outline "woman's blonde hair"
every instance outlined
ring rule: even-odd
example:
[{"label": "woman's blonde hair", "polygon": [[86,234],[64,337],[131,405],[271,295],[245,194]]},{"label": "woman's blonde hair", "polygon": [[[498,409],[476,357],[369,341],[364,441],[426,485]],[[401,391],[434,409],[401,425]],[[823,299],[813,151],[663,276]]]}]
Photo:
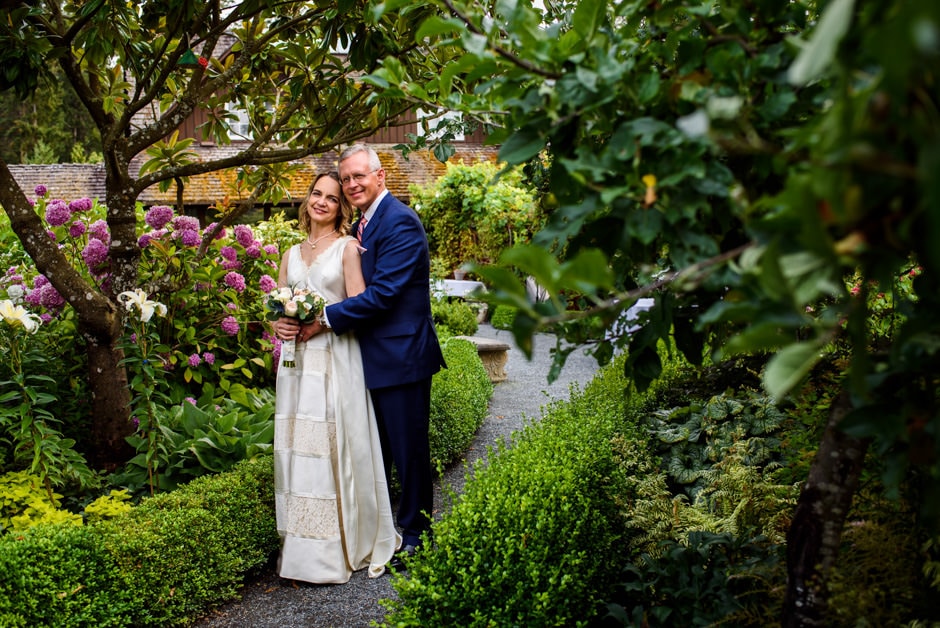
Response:
[{"label": "woman's blonde hair", "polygon": [[335,227],[340,235],[348,235],[354,216],[352,207],[348,202],[343,193],[339,175],[336,171],[328,171],[317,175],[311,183],[301,204],[298,211],[298,222],[300,230],[306,235],[310,235],[311,224],[310,217],[307,211],[310,197],[318,181],[325,177],[329,177],[335,181],[339,185],[340,189],[339,197],[340,201],[340,206],[336,221]]}]

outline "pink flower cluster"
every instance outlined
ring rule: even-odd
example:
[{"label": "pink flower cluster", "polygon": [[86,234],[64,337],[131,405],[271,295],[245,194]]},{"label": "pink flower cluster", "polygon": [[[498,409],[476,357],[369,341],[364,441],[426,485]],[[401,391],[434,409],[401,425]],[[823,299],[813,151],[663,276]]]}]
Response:
[{"label": "pink flower cluster", "polygon": [[189,367],[196,368],[203,362],[209,365],[213,365],[216,359],[214,353],[210,352],[205,352],[201,354],[197,353],[191,354],[188,359]]},{"label": "pink flower cluster", "polygon": [[243,292],[246,288],[246,282],[244,276],[239,273],[231,271],[225,275],[224,280],[225,284],[239,293]]},{"label": "pink flower cluster", "polygon": [[230,336],[234,336],[238,334],[240,330],[240,326],[237,320],[234,316],[227,316],[222,320],[221,324],[221,328],[226,334]]},{"label": "pink flower cluster", "polygon": [[154,230],[160,230],[172,219],[174,213],[172,208],[168,206],[152,206],[145,214],[145,223]]},{"label": "pink flower cluster", "polygon": [[[44,275],[37,275],[33,281],[33,287],[24,296],[24,302],[35,307],[42,307],[54,312],[62,308],[65,304],[65,300]],[[50,318],[49,314],[44,314],[45,320]]]},{"label": "pink flower cluster", "polygon": [[[80,198],[67,203],[63,200],[59,199],[55,199],[48,202],[46,206],[45,219],[48,224],[53,227],[62,226],[72,220],[74,215],[89,210],[93,207],[93,201],[89,198]],[[80,229],[74,225],[82,225],[82,230],[80,234],[84,233],[83,224],[80,218],[76,218],[69,228],[70,236],[74,229]],[[47,191],[44,186],[37,186],[36,192],[40,197],[44,197]],[[42,194],[38,194],[41,190]]]},{"label": "pink flower cluster", "polygon": [[259,289],[264,293],[268,293],[272,291],[277,288],[277,284],[275,280],[270,276],[265,274],[260,277],[259,282]]}]

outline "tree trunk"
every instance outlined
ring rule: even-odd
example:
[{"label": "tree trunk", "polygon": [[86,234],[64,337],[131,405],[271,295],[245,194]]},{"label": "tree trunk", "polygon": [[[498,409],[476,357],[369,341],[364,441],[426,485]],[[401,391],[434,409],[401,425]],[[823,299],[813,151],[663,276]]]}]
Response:
[{"label": "tree trunk", "polygon": [[[123,357],[116,344],[123,330],[120,313],[114,301],[84,279],[47,235],[41,220],[17,184],[5,163],[0,159],[0,204],[10,219],[11,226],[39,271],[45,275],[62,296],[75,310],[79,323],[79,328],[86,343],[88,358],[88,381],[92,397],[92,407],[89,432],[91,438],[89,460],[94,466],[110,470],[127,461],[132,453],[125,439],[132,428],[129,418],[130,395],[125,369],[119,365]],[[129,254],[130,262],[119,259],[115,262],[115,284],[125,276],[124,283],[136,281],[136,258]],[[114,238],[131,244],[118,249],[133,251],[137,249],[133,226],[126,226],[125,231]],[[127,224],[131,225],[136,213],[125,209],[131,216]]]},{"label": "tree trunk", "polygon": [[125,439],[134,431],[129,416],[131,399],[125,368],[119,364],[123,356],[123,352],[113,344],[101,343],[86,336],[88,361],[88,381],[92,399],[93,419],[91,429],[91,443],[90,462],[97,468],[113,471],[133,457],[134,451]]},{"label": "tree trunk", "polygon": [[824,625],[828,604],[827,576],[836,559],[845,521],[858,485],[869,441],[850,437],[838,429],[839,424],[852,408],[848,393],[843,391],[833,403],[823,438],[800,496],[787,537],[787,555],[788,581],[781,623],[786,628]]}]

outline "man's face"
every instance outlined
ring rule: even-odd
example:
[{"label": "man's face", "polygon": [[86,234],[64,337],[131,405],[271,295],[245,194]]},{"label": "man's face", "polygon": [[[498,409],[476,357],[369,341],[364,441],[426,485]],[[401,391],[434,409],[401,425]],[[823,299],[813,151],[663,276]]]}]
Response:
[{"label": "man's face", "polygon": [[372,170],[369,164],[369,155],[365,152],[358,152],[348,157],[339,164],[339,172],[343,187],[343,192],[353,206],[365,212],[385,187],[385,174],[384,169]]}]

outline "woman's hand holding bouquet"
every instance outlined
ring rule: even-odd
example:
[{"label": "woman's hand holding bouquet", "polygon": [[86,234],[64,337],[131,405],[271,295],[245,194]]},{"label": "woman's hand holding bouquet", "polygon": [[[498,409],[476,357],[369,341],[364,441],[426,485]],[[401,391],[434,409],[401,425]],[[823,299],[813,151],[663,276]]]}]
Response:
[{"label": "woman's hand holding bouquet", "polygon": [[[320,294],[312,290],[283,287],[273,290],[265,296],[266,319],[270,321],[276,321],[283,317],[296,319],[299,324],[314,322],[322,312],[327,302]],[[296,366],[295,359],[295,339],[282,340],[281,354],[282,366],[292,368]]]}]

